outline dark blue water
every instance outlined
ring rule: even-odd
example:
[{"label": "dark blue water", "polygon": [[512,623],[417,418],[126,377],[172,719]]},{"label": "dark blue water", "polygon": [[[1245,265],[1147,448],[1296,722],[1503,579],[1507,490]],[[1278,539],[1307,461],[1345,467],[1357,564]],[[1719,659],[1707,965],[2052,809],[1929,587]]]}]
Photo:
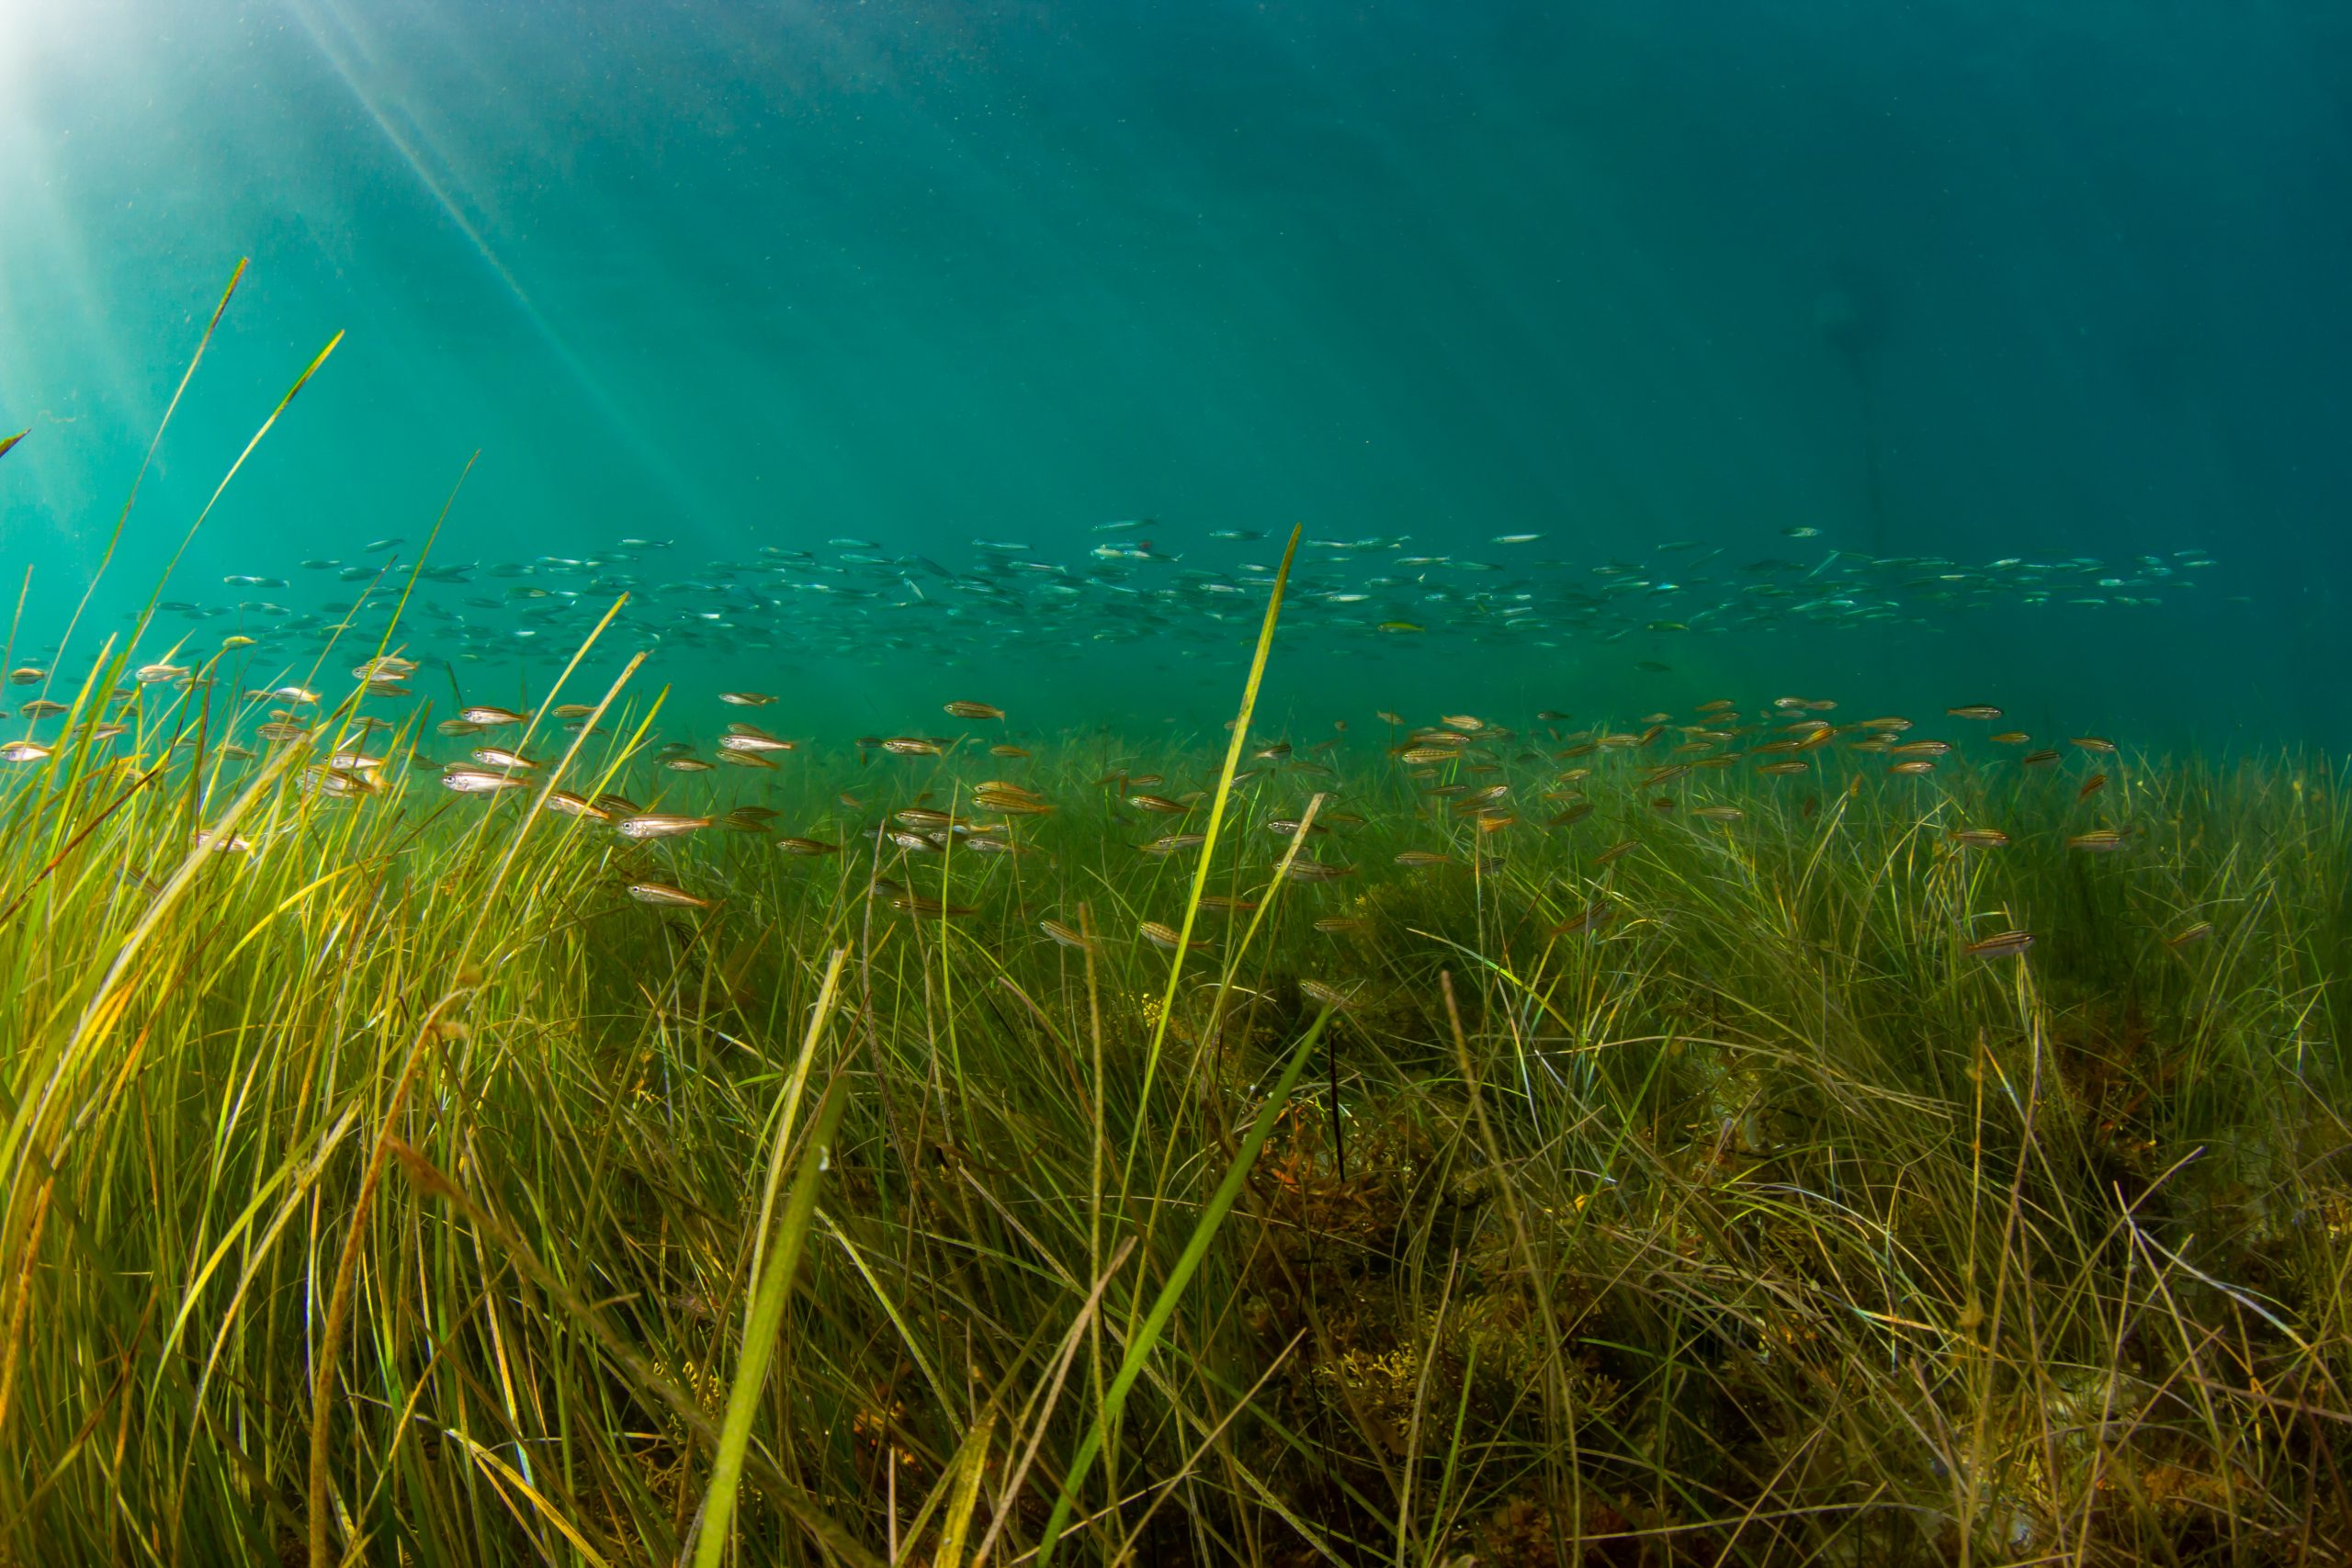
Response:
[{"label": "dark blue water", "polygon": [[[1410,536],[1390,554],[1474,558],[1532,586],[1692,540],[1724,575],[1623,635],[1464,636],[1448,604],[1385,637],[1301,627],[1277,664],[1278,700],[1308,707],[1532,703],[1618,710],[1790,687],[1899,705],[1982,700],[2165,742],[2336,739],[2346,721],[2352,544],[2352,12],[2329,5],[1363,4],[177,4],[10,7],[0,34],[0,432],[32,431],[0,465],[0,570],[34,586],[19,651],[60,634],[213,301],[239,256],[253,264],[161,452],[87,627],[121,629],[238,449],[310,357],[338,330],[345,340],[229,490],[165,592],[201,607],[237,600],[225,573],[286,577],[297,613],[337,589],[294,567],[391,535],[415,545],[475,451],[436,561],[590,558],[624,535],[670,539],[676,567],[855,536],[965,572],[979,537],[1083,561],[1103,521],[1148,515],[1154,548],[1197,570],[1266,559],[1293,522],[1317,537]],[[1087,720],[1228,708],[1249,638],[1093,640],[1073,619],[1071,660],[970,627],[864,660],[799,634],[804,600],[778,594],[765,646],[671,645],[656,671],[685,687],[728,678],[791,688],[813,728],[975,694]],[[2059,603],[1713,634],[1690,613],[1742,587],[1741,563],[1830,549],[1957,562],[2211,552],[2216,565],[2126,606]],[[247,611],[151,633],[208,651]]]}]

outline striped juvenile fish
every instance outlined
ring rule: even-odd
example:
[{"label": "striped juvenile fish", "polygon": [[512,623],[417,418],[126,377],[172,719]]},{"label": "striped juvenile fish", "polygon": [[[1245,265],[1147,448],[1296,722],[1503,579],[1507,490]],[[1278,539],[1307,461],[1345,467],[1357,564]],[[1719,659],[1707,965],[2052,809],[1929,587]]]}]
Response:
[{"label": "striped juvenile fish", "polygon": [[777,840],[777,848],[786,854],[797,857],[817,857],[839,852],[840,845],[802,837],[786,837]]},{"label": "striped juvenile fish", "polygon": [[630,898],[651,906],[709,908],[714,907],[714,901],[697,897],[673,886],[656,882],[638,882],[628,885],[626,889]]},{"label": "striped juvenile fish", "polygon": [[1164,836],[1140,847],[1143,853],[1163,857],[1181,852],[1197,848],[1205,842],[1205,835],[1186,833]]},{"label": "striped juvenile fish", "polygon": [[717,745],[724,752],[758,753],[787,751],[797,749],[797,744],[746,727],[736,727],[733,732],[722,737]]},{"label": "striped juvenile fish", "polygon": [[715,818],[666,813],[641,813],[628,817],[616,824],[616,832],[623,838],[639,840],[679,836],[713,826]]},{"label": "striped juvenile fish", "polygon": [[1596,899],[1577,914],[1553,928],[1550,934],[1555,938],[1588,933],[1613,920],[1615,913],[1614,908],[1604,901]]},{"label": "striped juvenile fish", "polygon": [[1046,919],[1040,921],[1040,929],[1046,936],[1059,945],[1087,953],[1095,951],[1095,942],[1077,930],[1058,920]]},{"label": "striped juvenile fish", "polygon": [[1353,1011],[1358,1003],[1354,989],[1343,989],[1311,977],[1300,977],[1296,983],[1301,995],[1315,1003],[1341,1012]]},{"label": "striped juvenile fish", "polygon": [[524,787],[529,781],[507,771],[496,771],[461,764],[453,764],[442,771],[441,781],[444,787],[459,794],[492,794],[505,789]]},{"label": "striped juvenile fish", "polygon": [[887,897],[886,901],[892,909],[919,916],[951,918],[967,916],[976,912],[973,907],[953,904],[911,892],[900,891]]},{"label": "striped juvenile fish", "polygon": [[1056,810],[1054,804],[1026,789],[1005,781],[987,781],[975,787],[972,797],[977,806],[1008,815],[1046,815]]},{"label": "striped juvenile fish", "polygon": [[2032,945],[2035,940],[2033,933],[2016,929],[1966,943],[1962,950],[1966,955],[1985,958],[1996,958],[2015,956],[2022,953]]},{"label": "striped juvenile fish", "polygon": [[347,798],[379,793],[383,786],[372,774],[357,771],[343,771],[322,765],[312,765],[296,778],[296,786],[300,792],[339,798]]},{"label": "striped juvenile fish", "polygon": [[958,840],[961,847],[969,852],[988,855],[1026,855],[1035,852],[1032,847],[1021,844],[992,831],[973,831],[966,829],[967,835]]}]

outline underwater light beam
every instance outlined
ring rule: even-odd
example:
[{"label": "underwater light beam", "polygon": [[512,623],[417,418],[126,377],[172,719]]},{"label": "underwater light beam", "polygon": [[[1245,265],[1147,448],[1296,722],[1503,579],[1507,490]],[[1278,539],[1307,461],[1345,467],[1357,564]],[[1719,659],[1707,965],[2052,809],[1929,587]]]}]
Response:
[{"label": "underwater light beam", "polygon": [[[524,285],[416,148],[360,81],[355,70],[308,6],[289,0],[288,6],[321,54],[409,168],[415,178],[499,282],[546,347],[571,375],[584,397],[608,424],[625,448],[657,479],[682,515],[697,512],[684,477],[639,434],[525,288]],[[329,0],[316,8],[328,16],[345,39],[357,37],[340,9]]]},{"label": "underwater light beam", "polygon": [[[101,246],[89,232],[96,180],[87,177],[87,163],[66,158],[67,134],[42,112],[47,104],[35,85],[71,80],[79,59],[92,52],[117,59],[130,47],[122,38],[78,16],[68,19],[54,7],[17,7],[0,0],[0,145],[9,150],[0,167],[0,363],[7,366],[9,385],[0,390],[0,419],[13,417],[28,429],[78,421],[91,407],[128,410],[133,423],[153,424],[156,416],[147,376],[125,354],[101,290]],[[11,479],[59,517],[77,504],[66,468],[38,448]],[[31,389],[53,382],[77,399],[85,376],[89,403],[64,416],[51,412]],[[79,534],[53,520],[44,532],[51,542],[81,554],[86,547]]]}]

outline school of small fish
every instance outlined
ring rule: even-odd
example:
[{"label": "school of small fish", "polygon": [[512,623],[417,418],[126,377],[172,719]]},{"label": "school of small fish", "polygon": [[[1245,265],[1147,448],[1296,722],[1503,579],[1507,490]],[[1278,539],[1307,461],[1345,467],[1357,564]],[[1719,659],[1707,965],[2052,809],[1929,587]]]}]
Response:
[{"label": "school of small fish", "polygon": [[[807,547],[764,545],[744,558],[673,565],[672,541],[629,536],[592,553],[488,562],[414,561],[403,538],[375,539],[351,558],[311,558],[275,573],[230,573],[220,596],[163,600],[164,623],[212,624],[267,654],[379,637],[395,608],[450,661],[492,661],[538,647],[567,652],[619,596],[628,598],[615,625],[633,648],[866,659],[885,650],[958,663],[980,654],[1063,660],[1086,658],[1100,644],[1227,645],[1253,632],[1279,562],[1279,543],[1252,529],[1218,528],[1180,551],[1153,519],[1127,519],[1095,525],[1093,547],[1066,561],[1019,540],[975,539],[956,564],[864,538],[838,537]],[[2214,559],[2198,549],[2120,560],[2008,557],[1970,565],[1941,556],[1876,557],[1832,547],[1815,558],[1744,558],[1690,541],[1663,541],[1638,558],[1577,564],[1545,550],[1543,534],[1506,534],[1478,555],[1430,550],[1408,535],[1306,539],[1295,560],[1283,614],[1292,631],[1327,640],[1457,639],[1539,649],[1639,637],[1640,668],[1661,669],[1672,637],[1779,626],[1851,626],[1927,621],[2003,605],[2142,610],[2194,587]],[[1796,526],[1781,533],[1808,541],[1821,530]]]},{"label": "school of small fish", "polygon": [[[215,720],[212,703],[183,704],[168,747],[224,765],[257,762],[260,745],[305,748],[295,785],[318,800],[348,804],[419,788],[494,802],[511,797],[605,831],[632,852],[618,861],[619,892],[654,908],[707,911],[726,901],[723,886],[701,886],[684,842],[713,831],[767,837],[786,858],[856,857],[866,897],[891,909],[937,919],[969,917],[989,863],[1054,853],[1058,845],[1041,821],[1078,803],[1146,859],[1182,857],[1204,847],[1222,746],[1148,770],[1121,766],[1080,784],[1062,768],[1061,800],[1034,782],[978,775],[1020,771],[1034,752],[1010,739],[1003,707],[966,695],[939,705],[956,734],[859,736],[846,747],[821,748],[738,718],[707,750],[647,735],[591,796],[548,784],[548,755],[592,732],[610,738],[590,705],[548,702],[538,712],[477,702],[439,721],[406,684],[420,662],[386,653],[350,669],[357,687],[340,697],[296,683],[247,690]],[[1553,939],[1600,937],[1620,918],[1609,879],[1645,842],[1634,822],[1681,819],[1695,833],[1741,835],[1758,812],[1800,820],[1838,809],[1881,774],[1954,856],[2006,851],[2014,840],[2004,824],[1955,819],[1960,797],[1938,794],[1932,776],[1948,766],[2002,773],[2062,821],[2064,848],[2084,857],[2128,852],[2142,829],[2129,819],[2127,760],[2113,739],[2087,733],[2040,747],[1991,703],[1956,703],[1940,715],[1953,739],[1916,735],[1911,716],[1836,717],[1836,699],[1784,694],[1756,704],[1722,697],[1619,725],[1543,709],[1523,728],[1462,712],[1419,723],[1381,709],[1316,741],[1252,740],[1232,782],[1239,809],[1228,831],[1273,846],[1247,860],[1272,878],[1310,888],[1358,878],[1346,841],[1374,821],[1428,840],[1386,855],[1395,875],[1499,871],[1516,838],[1575,834]],[[128,733],[146,692],[162,686],[175,702],[216,682],[184,664],[141,665],[94,712],[45,697],[19,705],[29,726],[73,715],[64,735],[0,740],[0,763],[54,764],[70,736],[96,748]],[[810,777],[855,764],[861,783],[808,814],[805,783],[784,792],[809,819],[779,833],[782,807],[741,796],[788,756]],[[1101,939],[1072,908],[1044,915],[1025,900],[1017,909],[1047,941],[1090,953]],[[1962,953],[1985,961],[2023,956],[2037,941],[2031,931],[1962,934]],[[1146,919],[1134,936],[1169,953],[1213,948],[1215,936]],[[982,870],[934,896],[913,887],[914,867],[956,861]],[[247,856],[264,846],[233,831],[198,829],[194,849]],[[1199,908],[1212,917],[1253,911],[1263,894],[1213,894]],[[771,708],[775,695],[732,689],[710,694],[718,711]],[[1342,911],[1313,919],[1327,935],[1363,930],[1363,920]],[[2163,937],[2176,953],[2211,934],[2206,921]],[[31,664],[7,671],[17,687],[48,682],[50,671]],[[401,705],[398,720],[360,710],[369,703]],[[672,795],[640,802],[619,786]],[[2123,795],[2122,820],[2098,814]],[[2079,780],[2060,765],[2081,758]]]}]

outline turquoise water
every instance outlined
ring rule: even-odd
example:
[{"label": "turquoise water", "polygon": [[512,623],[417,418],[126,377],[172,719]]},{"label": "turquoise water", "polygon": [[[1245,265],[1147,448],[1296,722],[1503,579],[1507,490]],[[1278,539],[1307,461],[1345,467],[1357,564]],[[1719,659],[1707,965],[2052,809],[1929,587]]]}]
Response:
[{"label": "turquoise water", "polygon": [[[427,565],[479,565],[402,632],[431,696],[531,694],[629,577],[610,653],[655,649],[654,677],[699,694],[728,682],[786,693],[795,731],[913,724],[949,696],[1001,702],[1032,722],[1193,723],[1230,709],[1280,536],[1403,543],[1309,550],[1272,700],[1301,716],[1549,705],[1594,716],[1790,688],[1898,707],[1979,701],[2153,744],[2331,740],[2346,724],[2352,442],[2352,17],[2329,6],[1765,4],[1697,13],[1651,5],[161,4],[0,7],[0,433],[31,432],[0,465],[0,560],[11,595],[32,570],[17,661],[61,635],[209,310],[239,257],[252,261],[61,671],[73,671],[141,604],[224,469],[306,362],[339,331],[342,344],[243,470],[174,572],[143,654],[257,634],[256,674],[303,669],[349,586],[303,558],[407,566],[470,455],[481,453]],[[2102,562],[2041,603],[1986,562]],[[1070,568],[1066,594],[984,566],[978,538]],[[1795,598],[1853,601],[1773,623],[1736,612],[1785,578]],[[1815,591],[1885,557],[1868,591]],[[634,536],[670,549],[616,564],[613,542]],[[1093,556],[1144,538],[1162,561]]]}]

